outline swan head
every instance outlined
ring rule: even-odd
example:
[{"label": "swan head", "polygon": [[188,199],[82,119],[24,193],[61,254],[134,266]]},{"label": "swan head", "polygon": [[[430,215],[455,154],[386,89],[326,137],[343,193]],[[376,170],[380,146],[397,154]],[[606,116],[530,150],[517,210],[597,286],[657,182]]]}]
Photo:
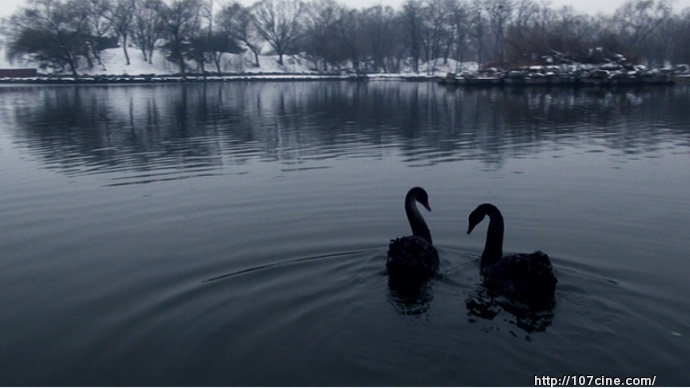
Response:
[{"label": "swan head", "polygon": [[499,224],[503,225],[503,219],[501,213],[498,208],[494,205],[490,203],[483,203],[476,208],[468,217],[468,227],[467,234],[470,234],[474,227],[482,221],[487,214],[491,219]]},{"label": "swan head", "polygon": [[485,212],[482,211],[478,208],[471,213],[470,214],[468,218],[468,225],[467,234],[469,235],[476,226],[478,224],[483,220],[485,216]]},{"label": "swan head", "polygon": [[419,187],[413,187],[407,194],[413,196],[415,200],[421,204],[427,211],[431,211],[431,208],[429,202],[429,198],[428,194],[423,188]]}]

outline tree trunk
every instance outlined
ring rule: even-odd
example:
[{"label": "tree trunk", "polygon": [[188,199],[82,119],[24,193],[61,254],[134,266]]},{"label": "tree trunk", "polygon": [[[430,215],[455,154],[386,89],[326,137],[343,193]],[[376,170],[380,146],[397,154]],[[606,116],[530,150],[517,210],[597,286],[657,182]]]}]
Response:
[{"label": "tree trunk", "polygon": [[148,49],[148,63],[151,64],[152,64],[152,60],[154,49],[153,47],[152,47]]},{"label": "tree trunk", "polygon": [[69,53],[67,53],[67,61],[73,76],[77,77],[78,75],[76,68],[75,60],[74,60],[73,56]]},{"label": "tree trunk", "polygon": [[[94,57],[99,65],[103,65],[98,50],[98,48],[94,46],[96,45],[92,45],[92,49],[91,51]],[[90,68],[92,65],[91,61],[89,58]]]},{"label": "tree trunk", "polygon": [[222,53],[221,53],[216,56],[214,56],[214,62],[215,62],[218,74],[219,75],[221,75],[222,72],[221,71],[220,63],[222,58]]},{"label": "tree trunk", "polygon": [[126,34],[122,36],[123,40],[123,49],[126,60],[126,65],[130,66],[130,59],[127,50],[127,36]]},{"label": "tree trunk", "polygon": [[181,75],[184,77],[186,74],[186,66],[183,53],[182,50],[181,44],[177,41],[175,44],[175,54],[177,57]]}]

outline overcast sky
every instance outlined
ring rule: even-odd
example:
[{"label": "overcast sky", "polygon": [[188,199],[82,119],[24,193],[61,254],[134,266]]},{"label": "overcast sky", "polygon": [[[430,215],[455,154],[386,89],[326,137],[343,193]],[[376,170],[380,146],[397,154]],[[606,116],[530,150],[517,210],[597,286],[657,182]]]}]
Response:
[{"label": "overcast sky", "polygon": [[[550,3],[557,7],[564,5],[569,5],[574,7],[577,11],[595,14],[600,12],[607,13],[611,13],[617,8],[625,2],[625,0],[551,0]],[[389,5],[397,8],[405,0],[336,0],[340,3],[355,8],[359,8],[378,4]],[[20,7],[26,3],[26,0],[0,0],[0,17],[8,16],[15,12]],[[679,11],[690,6],[690,0],[675,0],[674,10]],[[240,3],[247,5],[253,4],[254,0],[240,0]]]}]

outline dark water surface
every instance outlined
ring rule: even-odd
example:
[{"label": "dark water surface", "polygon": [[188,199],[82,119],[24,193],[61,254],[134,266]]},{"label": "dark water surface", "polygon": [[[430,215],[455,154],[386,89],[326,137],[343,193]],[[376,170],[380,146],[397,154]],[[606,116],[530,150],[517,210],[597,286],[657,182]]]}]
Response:
[{"label": "dark water surface", "polygon": [[[534,376],[591,375],[613,377],[656,377],[656,385],[688,385],[690,345],[690,91],[684,87],[606,90],[447,90],[431,83],[386,82],[307,82],[134,86],[0,87],[0,385],[534,385]],[[496,304],[493,319],[470,312],[465,301],[485,297],[477,269],[487,224],[466,236],[467,215],[481,202],[495,202],[506,219],[506,252],[544,251],[551,256],[558,279],[555,308],[528,317]],[[409,296],[388,281],[384,263],[389,239],[410,233],[402,206],[406,190],[420,184],[430,192],[432,212],[425,214],[441,256],[441,274],[417,293]]]}]

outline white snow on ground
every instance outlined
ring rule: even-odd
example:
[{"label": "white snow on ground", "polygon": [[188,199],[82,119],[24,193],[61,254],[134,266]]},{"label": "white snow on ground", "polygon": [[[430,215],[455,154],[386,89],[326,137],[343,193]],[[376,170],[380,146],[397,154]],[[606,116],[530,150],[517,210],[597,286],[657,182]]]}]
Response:
[{"label": "white snow on ground", "polygon": [[[93,68],[88,69],[83,64],[77,71],[83,75],[127,75],[131,76],[144,74],[167,75],[179,72],[179,66],[167,60],[161,51],[156,51],[151,64],[145,61],[141,52],[134,48],[128,48],[130,64],[126,64],[123,48],[113,48],[101,52],[101,64],[95,64]],[[312,62],[299,55],[292,56],[286,55],[283,59],[284,65],[278,65],[278,55],[263,55],[259,57],[260,67],[255,67],[253,54],[223,54],[221,69],[224,73],[251,74],[256,75],[263,74],[296,74],[302,77],[310,74],[317,75]],[[370,74],[369,77],[384,78],[407,76],[443,76],[448,72],[460,72],[463,68],[458,62],[450,59],[444,65],[442,58],[419,65],[419,74],[414,73],[409,65],[404,66],[400,74]],[[19,61],[8,62],[0,46],[0,68],[33,68],[38,67],[34,63]],[[206,64],[206,71],[212,74],[217,72],[215,64]],[[188,62],[188,71],[194,72],[198,70],[196,63]],[[464,69],[468,70],[476,70],[476,63],[466,63]],[[350,69],[344,68],[342,73],[355,73]]]}]

